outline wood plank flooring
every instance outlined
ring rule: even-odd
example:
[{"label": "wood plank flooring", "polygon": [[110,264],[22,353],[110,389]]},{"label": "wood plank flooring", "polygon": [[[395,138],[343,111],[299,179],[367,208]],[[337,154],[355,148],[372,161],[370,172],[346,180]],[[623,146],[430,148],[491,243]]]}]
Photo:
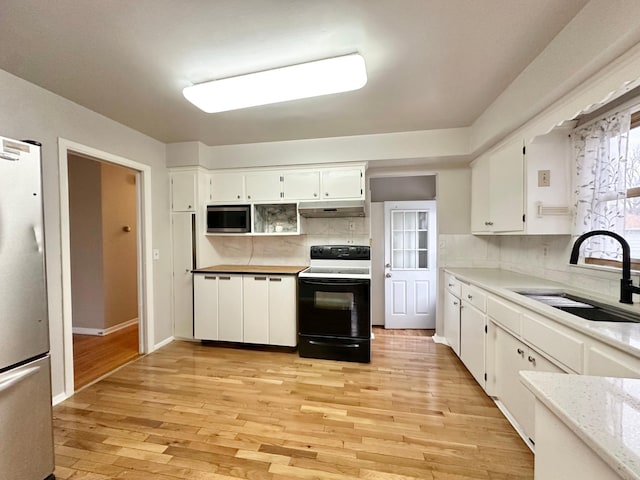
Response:
[{"label": "wood plank flooring", "polygon": [[54,408],[56,475],[58,479],[93,480],[112,478],[136,480],[328,479],[332,480],[489,479],[533,479],[533,456],[511,426],[447,347],[436,344],[426,336],[375,335],[371,365],[301,358],[295,353],[224,348],[177,341],[126,366]]},{"label": "wood plank flooring", "polygon": [[86,335],[73,334],[74,374],[74,384],[76,391],[94,381],[139,356],[138,325],[135,324],[104,336]]}]

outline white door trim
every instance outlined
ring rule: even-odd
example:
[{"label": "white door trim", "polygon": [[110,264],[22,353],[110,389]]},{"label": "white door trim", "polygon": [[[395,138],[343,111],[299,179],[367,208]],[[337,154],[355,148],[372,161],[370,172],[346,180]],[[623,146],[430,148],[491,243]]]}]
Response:
[{"label": "white door trim", "polygon": [[64,366],[64,395],[66,399],[74,394],[73,339],[72,322],[71,269],[68,178],[68,152],[77,153],[136,170],[138,179],[137,202],[138,240],[138,308],[140,323],[140,353],[148,353],[154,350],[153,297],[153,290],[152,286],[153,272],[151,234],[152,230],[151,211],[151,167],[141,163],[68,140],[58,137],[60,210],[62,298]]}]

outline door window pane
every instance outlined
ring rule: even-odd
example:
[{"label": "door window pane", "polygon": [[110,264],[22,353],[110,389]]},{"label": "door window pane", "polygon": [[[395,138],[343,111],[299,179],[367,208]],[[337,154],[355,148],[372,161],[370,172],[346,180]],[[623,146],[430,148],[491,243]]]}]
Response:
[{"label": "door window pane", "polygon": [[391,241],[392,261],[391,268],[395,270],[408,270],[425,269],[429,268],[428,261],[428,212],[423,210],[394,210],[392,213],[392,236]]}]

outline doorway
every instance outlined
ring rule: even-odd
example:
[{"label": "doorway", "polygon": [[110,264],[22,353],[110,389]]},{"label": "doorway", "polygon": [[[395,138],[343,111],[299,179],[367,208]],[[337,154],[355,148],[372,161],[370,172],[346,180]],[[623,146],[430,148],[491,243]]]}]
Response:
[{"label": "doorway", "polygon": [[385,227],[385,329],[435,329],[436,287],[437,279],[436,256],[436,214],[435,201],[393,201],[384,203]]},{"label": "doorway", "polygon": [[[80,345],[76,340],[76,347],[98,354],[97,341],[103,344],[125,342],[129,357],[153,350],[153,325],[151,321],[153,301],[150,281],[152,277],[151,228],[151,179],[149,166],[63,139],[59,139],[59,157],[61,216],[61,239],[65,397],[71,396],[77,388],[75,375],[74,352],[74,322],[77,333],[97,333],[89,338],[83,335],[85,342]],[[102,286],[98,290],[94,277],[91,292],[95,296],[103,295],[105,305],[112,297],[116,299],[109,308],[99,305],[83,310],[91,316],[103,317],[104,322],[98,326],[78,326],[75,317],[84,314],[77,302],[79,297],[74,298],[74,284],[86,289],[87,285],[78,279],[74,256],[78,251],[78,244],[72,241],[73,204],[74,196],[70,194],[70,182],[74,182],[72,167],[76,160],[86,166],[86,162],[95,162],[103,175],[112,181],[114,176],[122,178],[127,185],[115,183],[118,187],[109,186],[105,187],[117,196],[122,194],[122,188],[129,189],[135,200],[132,206],[134,215],[125,220],[116,221],[117,229],[112,225],[107,227],[111,234],[103,243],[110,243],[102,251],[102,265],[107,268],[116,267],[109,277],[102,275],[93,275],[98,278],[102,277]],[[134,255],[121,257],[113,247],[121,240],[135,245]],[[123,309],[122,297],[118,298],[118,293],[129,293],[135,289],[136,295],[123,302],[128,305]],[[129,278],[125,284],[119,276],[118,266],[129,271]],[[121,214],[116,210],[99,216],[103,222],[108,216],[119,218]],[[81,228],[85,235],[91,234],[91,228]],[[84,238],[84,243],[81,249],[87,249],[89,245]],[[116,362],[122,362],[122,358],[115,355]],[[98,373],[98,378],[108,372]],[[113,320],[130,317],[123,321]],[[115,368],[105,363],[109,369]],[[78,386],[85,381],[80,379]],[[87,363],[96,363],[92,359]]]},{"label": "doorway", "polygon": [[133,169],[68,152],[68,158],[71,283],[74,372],[74,390],[82,388],[135,358],[139,355],[137,252],[137,172]]}]

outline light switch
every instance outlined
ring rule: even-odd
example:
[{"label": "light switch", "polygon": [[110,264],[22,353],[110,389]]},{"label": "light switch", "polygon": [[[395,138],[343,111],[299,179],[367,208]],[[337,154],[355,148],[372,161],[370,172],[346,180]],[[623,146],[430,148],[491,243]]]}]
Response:
[{"label": "light switch", "polygon": [[538,187],[549,187],[550,185],[550,170],[539,170],[538,173]]}]

